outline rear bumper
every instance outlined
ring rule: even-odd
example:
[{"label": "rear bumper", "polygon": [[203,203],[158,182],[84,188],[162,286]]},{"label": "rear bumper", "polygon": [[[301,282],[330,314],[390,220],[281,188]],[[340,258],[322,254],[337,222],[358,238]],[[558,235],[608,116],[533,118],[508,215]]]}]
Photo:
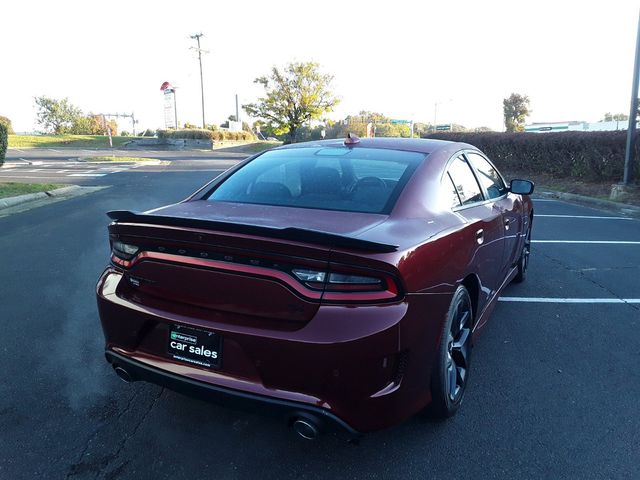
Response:
[{"label": "rear bumper", "polygon": [[[276,328],[271,321],[201,309],[146,296],[128,287],[119,271],[108,267],[97,284],[97,303],[106,343],[107,359],[113,364],[130,367],[133,376],[188,394],[241,409],[273,411],[286,414],[296,411],[314,415],[351,433],[375,431],[398,424],[423,408],[430,400],[430,375],[441,332],[441,319],[445,315],[449,299],[442,295],[410,295],[402,302],[384,305],[342,306],[337,305],[321,306],[310,321],[294,328]],[[222,367],[216,369],[206,369],[170,358],[166,353],[169,327],[176,324],[215,331],[223,337]]]},{"label": "rear bumper", "polygon": [[354,438],[362,435],[341,419],[325,409],[298,402],[289,401],[225,388],[174,374],[149,366],[120,354],[107,350],[105,354],[107,361],[114,367],[120,367],[126,370],[134,381],[147,381],[186,395],[197,398],[236,410],[281,417],[288,421],[301,416],[309,416],[318,422],[321,428],[329,430],[344,431]]}]

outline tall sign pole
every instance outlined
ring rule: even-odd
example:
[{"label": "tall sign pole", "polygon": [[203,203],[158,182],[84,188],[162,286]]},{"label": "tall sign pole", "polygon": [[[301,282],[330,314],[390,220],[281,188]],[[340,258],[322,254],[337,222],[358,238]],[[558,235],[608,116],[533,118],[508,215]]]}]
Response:
[{"label": "tall sign pole", "polygon": [[625,186],[629,186],[631,181],[631,172],[632,162],[635,156],[635,142],[636,126],[638,114],[638,96],[640,60],[640,14],[639,16],[636,43],[634,66],[631,102],[627,135],[623,183]]},{"label": "tall sign pole", "polygon": [[195,48],[198,54],[199,65],[200,69],[201,96],[202,112],[202,129],[206,128],[205,120],[204,99],[203,81],[202,62],[202,53],[209,53],[201,49],[200,43],[200,39],[203,35],[203,33],[199,33],[191,36],[190,38],[197,40],[197,48]]}]

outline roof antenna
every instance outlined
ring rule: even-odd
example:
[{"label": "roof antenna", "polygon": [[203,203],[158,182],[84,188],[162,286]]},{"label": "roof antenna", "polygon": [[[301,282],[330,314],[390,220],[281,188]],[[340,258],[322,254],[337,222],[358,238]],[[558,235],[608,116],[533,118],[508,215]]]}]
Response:
[{"label": "roof antenna", "polygon": [[354,145],[360,143],[360,138],[356,135],[352,133],[348,133],[346,138],[345,139],[344,144],[347,145]]}]

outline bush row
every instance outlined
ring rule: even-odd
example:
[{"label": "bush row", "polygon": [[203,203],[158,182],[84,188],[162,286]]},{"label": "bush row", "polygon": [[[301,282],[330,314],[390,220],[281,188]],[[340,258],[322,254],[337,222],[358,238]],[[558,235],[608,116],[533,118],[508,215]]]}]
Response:
[{"label": "bush row", "polygon": [[196,139],[217,141],[228,140],[252,140],[256,137],[251,133],[246,131],[236,132],[230,132],[226,130],[192,129],[184,129],[180,130],[158,130],[157,134],[158,138],[183,139]]},{"label": "bush row", "polygon": [[[623,174],[627,131],[612,131],[610,132],[565,132],[543,133],[509,133],[487,132],[479,133],[455,132],[443,132],[424,135],[423,138],[441,139],[472,144],[487,154],[500,170],[533,174],[540,173],[548,174],[558,178],[572,178],[593,181],[621,181]],[[636,136],[636,159],[640,148],[638,138]],[[639,170],[636,161],[635,170]],[[633,178],[639,177],[634,173]]]},{"label": "bush row", "polygon": [[4,125],[6,128],[8,134],[11,135],[15,134],[15,133],[12,127],[12,124],[10,119],[4,116],[0,116],[0,124]]},{"label": "bush row", "polygon": [[6,125],[0,122],[0,166],[4,163],[6,152],[8,145],[8,129]]}]

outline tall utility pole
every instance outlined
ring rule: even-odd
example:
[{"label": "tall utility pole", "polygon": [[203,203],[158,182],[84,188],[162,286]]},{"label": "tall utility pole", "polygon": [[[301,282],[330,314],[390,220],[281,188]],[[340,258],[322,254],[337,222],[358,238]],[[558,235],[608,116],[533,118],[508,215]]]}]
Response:
[{"label": "tall utility pole", "polygon": [[629,186],[631,182],[631,173],[632,167],[631,165],[635,155],[635,144],[636,122],[638,114],[638,96],[640,60],[640,18],[639,16],[636,44],[634,67],[631,100],[629,119],[626,144],[625,159],[623,182],[624,186]]},{"label": "tall utility pole", "polygon": [[208,51],[201,49],[200,43],[200,39],[203,35],[203,33],[199,33],[192,36],[189,38],[197,40],[197,48],[191,47],[193,49],[197,51],[198,55],[199,65],[200,69],[201,91],[202,115],[202,129],[206,128],[205,120],[204,99],[203,81],[202,64],[202,53],[208,53]]}]

